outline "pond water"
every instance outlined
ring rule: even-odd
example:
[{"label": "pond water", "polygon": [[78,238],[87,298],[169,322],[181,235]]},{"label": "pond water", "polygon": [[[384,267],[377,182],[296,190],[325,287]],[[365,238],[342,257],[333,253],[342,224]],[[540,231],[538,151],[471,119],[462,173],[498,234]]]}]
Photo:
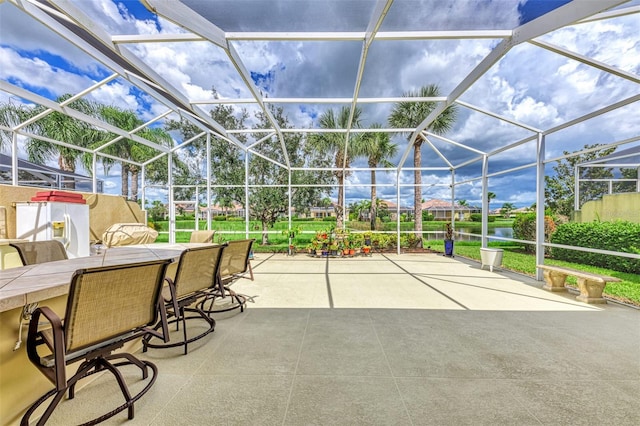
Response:
[{"label": "pond water", "polygon": [[[478,236],[462,235],[455,235],[455,239],[461,241],[480,241],[481,227],[480,225],[478,226],[468,226],[456,227],[456,232],[468,233],[473,234],[478,234]],[[510,227],[496,227],[494,228],[489,228],[488,233],[489,237],[494,236],[506,238],[513,238],[513,229]],[[426,238],[433,240],[440,240],[444,239],[444,232],[437,231],[428,233]]]}]

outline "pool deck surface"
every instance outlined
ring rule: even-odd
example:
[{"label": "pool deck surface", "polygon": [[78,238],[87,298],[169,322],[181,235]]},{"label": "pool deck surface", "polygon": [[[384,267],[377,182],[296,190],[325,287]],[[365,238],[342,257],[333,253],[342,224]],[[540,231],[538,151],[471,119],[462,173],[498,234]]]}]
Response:
[{"label": "pool deck surface", "polygon": [[[103,424],[150,425],[609,425],[640,425],[640,310],[613,303],[592,306],[576,301],[574,293],[553,293],[542,290],[542,283],[518,274],[480,269],[479,263],[433,254],[375,254],[368,258],[328,259],[258,253],[252,262],[255,280],[240,279],[231,288],[250,297],[246,311],[218,317],[216,332],[191,345],[185,357],[180,349],[152,350],[140,356],[157,364],[160,373],[154,387],[135,405],[135,419],[129,422],[124,412]],[[48,424],[65,426],[89,419],[120,403],[117,387],[107,374],[78,391],[74,400],[62,402]]]}]

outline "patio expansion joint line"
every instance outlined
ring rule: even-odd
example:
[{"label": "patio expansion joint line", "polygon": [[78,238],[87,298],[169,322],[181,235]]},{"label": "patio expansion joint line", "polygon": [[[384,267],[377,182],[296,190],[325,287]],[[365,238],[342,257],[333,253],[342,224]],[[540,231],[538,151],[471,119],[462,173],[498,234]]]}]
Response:
[{"label": "patio expansion joint line", "polygon": [[397,392],[402,402],[402,405],[411,425],[414,425],[413,419],[406,404],[405,398],[404,398],[397,381],[398,377],[394,374],[391,363],[384,348],[384,346],[381,341],[377,330],[373,321],[370,309],[366,309],[369,316],[369,320],[379,346],[382,352],[390,374]]},{"label": "patio expansion joint line", "polygon": [[[252,269],[258,268],[261,265],[270,259],[275,255],[275,253],[271,253],[268,257],[262,260],[255,265],[252,266]],[[255,257],[254,258],[255,260]]]},{"label": "patio expansion joint line", "polygon": [[299,365],[306,336],[307,330],[309,326],[310,318],[311,314],[311,310],[307,308],[307,318],[302,338],[299,347],[297,359],[291,382],[290,389],[285,408],[282,424],[286,424],[288,412],[290,406],[296,380],[298,373]]},{"label": "patio expansion joint line", "polygon": [[[497,292],[512,295],[519,296],[525,298],[530,298],[540,300],[547,302],[570,305],[575,307],[575,306],[595,311],[602,311],[599,307],[576,302],[574,301],[563,301],[548,299],[548,298],[531,295],[524,294],[511,291],[487,287],[480,285],[465,283],[458,282],[450,279],[438,278],[442,281],[457,285],[476,288],[492,292]],[[435,275],[431,275],[432,277],[436,277]],[[506,279],[510,279],[505,277],[504,277]],[[523,284],[527,285],[526,283]]]},{"label": "patio expansion joint line", "polygon": [[407,270],[391,259],[383,253],[380,253],[383,257],[405,273],[421,283],[452,302],[466,310],[470,310],[470,308],[459,302],[450,296],[434,287],[427,282],[421,279],[415,274]]}]

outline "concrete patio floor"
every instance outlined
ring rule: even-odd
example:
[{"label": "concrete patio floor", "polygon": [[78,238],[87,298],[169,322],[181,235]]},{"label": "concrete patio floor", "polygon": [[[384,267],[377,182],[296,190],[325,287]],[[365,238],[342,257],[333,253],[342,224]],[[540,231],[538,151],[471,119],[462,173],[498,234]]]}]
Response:
[{"label": "concrete patio floor", "polygon": [[[160,373],[154,386],[136,405],[136,419],[128,422],[124,412],[104,424],[137,425],[356,425],[499,425],[640,425],[640,310],[611,303],[597,306],[577,302],[574,294],[560,294],[543,291],[540,282],[515,274],[480,269],[477,263],[430,254],[377,254],[363,259],[314,259],[301,254],[293,257],[258,253],[252,263],[256,281],[241,279],[232,288],[252,298],[245,312],[219,319],[215,333],[191,345],[185,357],[180,349],[152,350],[140,356],[157,364]],[[121,403],[113,380],[105,375],[78,392],[74,400],[62,402],[49,423],[68,426]]]}]

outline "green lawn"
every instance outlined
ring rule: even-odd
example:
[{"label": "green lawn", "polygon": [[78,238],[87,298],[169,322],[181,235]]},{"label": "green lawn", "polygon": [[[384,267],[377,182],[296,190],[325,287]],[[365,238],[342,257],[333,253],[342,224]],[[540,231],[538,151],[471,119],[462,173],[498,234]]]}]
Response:
[{"label": "green lawn", "polygon": [[[227,241],[241,239],[245,239],[245,223],[241,221],[212,221],[212,229],[216,231],[215,240],[220,243]],[[288,222],[277,222],[273,227],[268,229],[269,235],[269,245],[263,246],[257,244],[254,246],[256,252],[286,252],[288,245],[288,237],[281,232],[288,230]],[[311,240],[317,231],[329,229],[331,226],[335,226],[335,222],[311,221],[305,221],[303,222],[293,222],[292,227],[300,226],[302,229],[302,233],[295,237],[294,244],[299,248],[304,248]],[[256,221],[251,221],[249,225],[249,238],[254,238],[260,243],[262,239],[262,231],[260,222]],[[176,229],[195,229],[195,224],[193,220],[178,220],[176,223]],[[189,242],[191,231],[184,232],[176,231],[176,242]],[[167,231],[168,227],[168,222],[156,222],[156,227],[160,232]],[[168,234],[161,232],[156,241],[159,242],[168,242]],[[199,221],[199,229],[206,229],[206,221]]]},{"label": "green lawn", "polygon": [[[546,259],[545,264],[564,266],[584,271],[616,277],[623,281],[616,283],[608,283],[605,288],[604,294],[614,299],[640,307],[640,275],[620,272],[608,269],[586,265],[550,259]],[[505,244],[491,243],[490,248],[500,248],[504,249],[503,260],[503,268],[535,276],[536,272],[536,260],[534,255],[522,252],[519,246]],[[480,242],[456,242],[453,254],[480,261]],[[444,242],[431,240],[426,243],[434,250],[444,252]],[[567,277],[567,284],[577,288],[575,277]]]}]

